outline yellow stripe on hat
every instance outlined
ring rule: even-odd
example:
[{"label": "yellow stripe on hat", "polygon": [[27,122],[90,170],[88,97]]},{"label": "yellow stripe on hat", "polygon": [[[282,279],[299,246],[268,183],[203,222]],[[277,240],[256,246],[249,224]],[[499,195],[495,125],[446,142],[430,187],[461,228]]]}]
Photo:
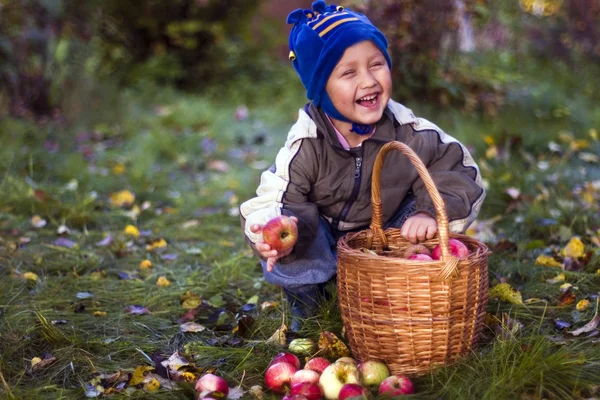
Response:
[{"label": "yellow stripe on hat", "polygon": [[347,12],[344,12],[340,13],[335,13],[323,19],[315,25],[310,27],[314,30],[315,30],[324,23],[332,18],[337,17],[343,15],[348,15],[348,13]]},{"label": "yellow stripe on hat", "polygon": [[330,31],[341,24],[348,22],[355,21],[356,21],[359,19],[355,17],[352,18],[343,19],[338,21],[337,21],[329,26],[321,32],[319,34],[320,37],[322,37]]}]

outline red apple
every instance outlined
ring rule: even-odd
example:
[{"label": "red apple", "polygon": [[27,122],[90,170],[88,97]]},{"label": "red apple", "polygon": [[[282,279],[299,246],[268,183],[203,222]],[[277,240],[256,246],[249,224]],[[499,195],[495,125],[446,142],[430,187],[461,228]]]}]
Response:
[{"label": "red apple", "polygon": [[326,359],[322,357],[316,357],[308,360],[305,365],[304,369],[309,369],[315,371],[320,374],[322,374],[325,369],[332,363]]},{"label": "red apple", "polygon": [[356,365],[357,365],[357,361],[354,359],[350,357],[341,357],[337,359],[336,362],[341,362],[350,363]]},{"label": "red apple", "polygon": [[263,241],[270,246],[272,250],[276,250],[279,252],[290,250],[295,245],[298,236],[297,225],[289,216],[282,215],[272,219],[266,223],[262,229]]},{"label": "red apple", "polygon": [[308,400],[308,398],[306,396],[298,394],[293,394],[289,393],[291,394],[286,394],[283,398],[282,396],[282,400]]},{"label": "red apple", "polygon": [[404,257],[410,259],[411,256],[415,254],[420,254],[431,255],[431,251],[425,246],[421,244],[417,244],[415,245],[411,245],[404,253]]},{"label": "red apple", "polygon": [[[469,251],[466,245],[460,241],[456,239],[449,239],[449,249],[452,255],[459,259],[465,259],[469,256]],[[437,260],[441,259],[441,246],[437,245],[433,250],[431,255],[432,259]]]},{"label": "red apple", "polygon": [[417,254],[414,254],[407,258],[410,260],[427,261],[432,261],[433,259],[432,257],[426,254],[419,253],[415,253]]},{"label": "red apple", "polygon": [[298,383],[302,383],[306,382],[311,383],[318,383],[320,377],[319,373],[313,370],[307,369],[302,369],[297,371],[294,375],[292,379],[291,384],[293,386]]},{"label": "red apple", "polygon": [[332,400],[337,399],[342,388],[347,383],[359,383],[360,379],[359,373],[356,364],[337,361],[336,362],[328,366],[321,375],[319,383],[325,397]]},{"label": "red apple", "polygon": [[383,381],[379,387],[378,392],[379,395],[392,396],[396,396],[414,393],[414,388],[413,384],[409,378],[405,376],[401,375],[392,375],[387,378]]},{"label": "red apple", "polygon": [[205,394],[217,392],[226,397],[229,392],[229,388],[227,383],[225,379],[216,375],[208,373],[202,376],[197,382],[194,389],[198,392],[206,392]]},{"label": "red apple", "polygon": [[291,388],[290,395],[301,395],[305,397],[309,400],[320,400],[323,396],[321,389],[317,383],[309,382],[300,382],[302,383],[293,384]]},{"label": "red apple", "polygon": [[383,362],[375,360],[368,360],[358,364],[358,368],[361,375],[361,383],[366,386],[379,386],[383,380],[390,376],[389,370]]},{"label": "red apple", "polygon": [[352,399],[359,400],[367,400],[368,393],[367,389],[362,386],[354,383],[344,384],[340,391],[338,399],[341,400]]},{"label": "red apple", "polygon": [[300,369],[300,363],[301,365],[299,358],[293,354],[285,352],[284,352],[277,354],[272,360],[269,365],[270,366],[271,366],[280,362],[286,362],[291,364],[297,368],[295,369]]},{"label": "red apple", "polygon": [[290,384],[293,377],[297,370],[295,366],[289,363],[285,362],[280,362],[270,366],[267,370],[265,374],[265,385],[272,391],[278,393],[284,393]]}]

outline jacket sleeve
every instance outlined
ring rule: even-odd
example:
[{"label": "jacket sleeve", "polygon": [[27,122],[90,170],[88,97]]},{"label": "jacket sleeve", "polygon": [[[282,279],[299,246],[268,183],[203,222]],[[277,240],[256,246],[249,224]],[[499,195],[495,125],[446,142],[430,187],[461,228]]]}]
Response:
[{"label": "jacket sleeve", "polygon": [[[423,119],[419,119],[419,123],[414,128],[420,130],[416,134],[421,136],[421,140],[417,140],[417,152],[426,165],[434,183],[444,201],[447,215],[450,222],[449,227],[451,232],[464,232],[477,216],[485,196],[482,179],[478,168],[468,150],[457,140],[441,131],[438,127]],[[417,178],[412,188],[416,198],[416,212],[425,212],[435,217],[436,213],[432,200],[421,178]]]},{"label": "jacket sleeve", "polygon": [[263,225],[273,218],[280,215],[294,216],[298,218],[298,240],[291,254],[280,261],[284,263],[293,260],[304,252],[307,246],[311,243],[317,232],[319,215],[317,207],[314,203],[308,201],[308,195],[311,189],[311,179],[301,160],[310,155],[311,146],[303,145],[305,138],[293,141],[289,140],[279,152],[274,163],[270,169],[262,173],[259,186],[256,192],[257,196],[241,204],[240,211],[243,229],[248,242],[256,252],[253,244],[262,239],[262,235],[251,232],[250,226],[254,224]]}]

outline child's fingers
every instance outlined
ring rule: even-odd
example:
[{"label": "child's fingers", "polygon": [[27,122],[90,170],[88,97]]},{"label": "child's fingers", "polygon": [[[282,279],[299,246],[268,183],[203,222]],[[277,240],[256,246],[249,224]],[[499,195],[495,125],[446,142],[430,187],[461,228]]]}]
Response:
[{"label": "child's fingers", "polygon": [[250,226],[250,228],[251,232],[255,233],[259,233],[262,229],[261,225],[255,224],[254,224]]},{"label": "child's fingers", "polygon": [[260,252],[267,252],[271,250],[270,246],[267,244],[263,242],[259,242],[255,243],[255,245],[256,249]]},{"label": "child's fingers", "polygon": [[298,218],[296,217],[291,217],[291,218],[297,225],[298,221]]},{"label": "child's fingers", "polygon": [[434,238],[437,231],[437,226],[433,225],[435,226],[429,226],[427,230],[427,236],[426,234],[427,239],[431,239]]},{"label": "child's fingers", "polygon": [[266,267],[268,272],[272,272],[273,270],[274,265],[276,261],[276,258],[272,257],[269,257],[267,260],[267,265]]}]

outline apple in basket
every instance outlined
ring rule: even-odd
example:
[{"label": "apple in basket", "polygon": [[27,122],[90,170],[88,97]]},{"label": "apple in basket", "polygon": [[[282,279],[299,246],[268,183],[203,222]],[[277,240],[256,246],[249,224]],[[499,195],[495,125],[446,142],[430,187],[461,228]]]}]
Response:
[{"label": "apple in basket", "polygon": [[280,252],[286,251],[294,247],[298,237],[298,232],[296,223],[289,216],[282,215],[269,220],[262,229],[263,241],[270,246],[272,250],[276,250]]},{"label": "apple in basket", "polygon": [[398,396],[403,395],[410,394],[414,393],[414,387],[412,381],[407,377],[403,375],[391,375],[382,382],[379,387],[378,392],[379,395],[388,396]]},{"label": "apple in basket", "polygon": [[319,383],[324,395],[328,399],[338,399],[341,390],[344,385],[348,383],[353,383],[358,384],[360,381],[360,375],[356,364],[340,361],[336,361],[336,362],[328,366],[321,375]]},{"label": "apple in basket", "polygon": [[[453,239],[449,239],[449,249],[452,255],[459,259],[466,259],[470,253],[466,245],[457,239],[451,238]],[[441,257],[441,246],[438,244],[433,250],[431,256],[434,260],[439,260]]]},{"label": "apple in basket", "polygon": [[404,257],[408,259],[413,259],[412,256],[417,255],[424,255],[431,256],[431,251],[427,247],[422,244],[414,244],[416,245],[412,245],[406,249],[404,253]]}]

